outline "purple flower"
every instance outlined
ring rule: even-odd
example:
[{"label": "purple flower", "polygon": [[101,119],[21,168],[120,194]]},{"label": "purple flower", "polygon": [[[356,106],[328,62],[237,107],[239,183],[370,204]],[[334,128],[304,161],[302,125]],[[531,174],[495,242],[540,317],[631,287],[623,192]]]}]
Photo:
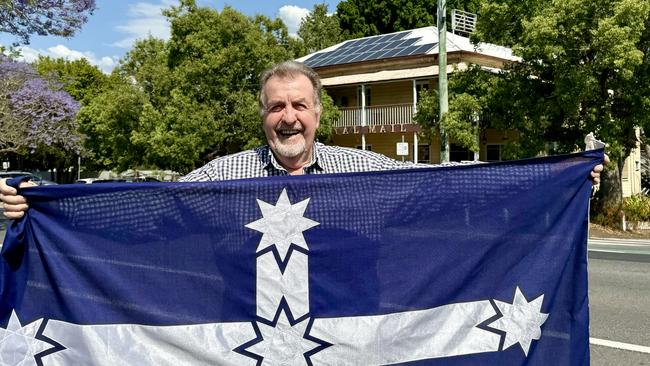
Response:
[{"label": "purple flower", "polygon": [[26,147],[33,151],[39,149],[40,146],[57,146],[66,151],[71,151],[77,153],[81,152],[81,147],[76,116],[80,106],[68,93],[62,90],[60,85],[47,81],[41,77],[27,64],[13,61],[0,57],[0,79],[3,84],[0,90],[0,103],[6,103],[12,119],[26,134],[17,141],[13,141],[15,148]]},{"label": "purple flower", "polygon": [[28,45],[31,34],[48,35],[56,35],[69,37],[87,21],[87,16],[95,10],[95,0],[37,0],[33,1],[19,0],[14,0],[12,5],[0,5],[0,32],[13,34],[20,38],[20,42]]}]

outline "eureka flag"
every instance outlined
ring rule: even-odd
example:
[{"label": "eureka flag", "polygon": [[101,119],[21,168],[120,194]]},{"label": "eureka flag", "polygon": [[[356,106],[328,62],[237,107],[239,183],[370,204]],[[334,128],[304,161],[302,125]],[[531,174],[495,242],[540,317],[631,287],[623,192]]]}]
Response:
[{"label": "eureka flag", "polygon": [[47,186],[22,190],[31,205],[25,219],[11,224],[2,251],[0,286],[0,365],[9,365],[443,365],[585,365],[589,364],[586,252],[591,169],[604,157],[601,150],[577,154],[492,164],[365,173],[283,177],[204,183],[163,183]]}]

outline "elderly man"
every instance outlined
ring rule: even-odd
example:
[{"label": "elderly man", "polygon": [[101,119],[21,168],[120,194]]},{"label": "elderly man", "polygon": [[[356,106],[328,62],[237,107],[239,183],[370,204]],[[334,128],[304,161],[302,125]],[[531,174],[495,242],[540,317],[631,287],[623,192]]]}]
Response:
[{"label": "elderly man", "polygon": [[318,75],[310,68],[298,62],[288,61],[279,64],[264,72],[260,78],[261,90],[259,99],[260,111],[268,146],[218,158],[182,178],[183,181],[210,181],[269,176],[353,172],[394,169],[414,166],[396,161],[380,154],[362,150],[324,145],[315,141],[315,135],[320,123],[321,107],[320,95],[322,87]]},{"label": "elderly man", "polygon": [[[385,170],[427,165],[417,165],[399,162],[377,153],[344,147],[326,146],[315,141],[315,135],[320,123],[321,107],[320,95],[322,87],[318,75],[312,69],[298,62],[288,61],[276,65],[263,73],[260,80],[261,86],[259,101],[264,131],[269,145],[218,158],[183,177],[181,181],[214,181],[268,176],[335,173]],[[23,216],[28,207],[27,201],[3,180],[0,183],[0,199],[4,204],[6,218],[15,219]],[[594,183],[598,184],[603,165],[597,165],[591,173]],[[20,186],[29,186],[28,182]]]}]

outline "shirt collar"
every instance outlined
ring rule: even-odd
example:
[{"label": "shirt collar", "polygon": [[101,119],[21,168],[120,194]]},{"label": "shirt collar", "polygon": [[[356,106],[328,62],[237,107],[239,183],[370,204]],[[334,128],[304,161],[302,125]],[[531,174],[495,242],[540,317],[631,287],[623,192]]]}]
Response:
[{"label": "shirt collar", "polygon": [[[273,169],[281,171],[286,172],[286,169],[279,164],[268,144],[260,150],[259,157],[264,169],[269,170]],[[322,143],[315,142],[313,146],[312,153],[312,158],[309,164],[306,165],[303,169],[304,173],[307,174],[311,173],[315,170],[323,170],[322,164],[323,160],[321,157],[321,152],[323,145]]]}]

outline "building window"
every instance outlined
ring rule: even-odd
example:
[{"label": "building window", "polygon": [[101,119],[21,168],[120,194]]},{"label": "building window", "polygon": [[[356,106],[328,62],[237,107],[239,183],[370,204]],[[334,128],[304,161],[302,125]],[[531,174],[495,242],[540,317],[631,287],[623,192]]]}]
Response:
[{"label": "building window", "polygon": [[474,160],[474,155],[473,151],[469,150],[469,149],[457,144],[450,144],[450,150],[449,157],[450,161],[460,162],[461,161],[470,161]]},{"label": "building window", "polygon": [[488,162],[492,162],[501,161],[501,154],[502,146],[504,145],[498,144],[487,144],[486,147],[486,161]]},{"label": "building window", "polygon": [[[364,150],[368,151],[372,151],[372,145],[366,144],[366,149]],[[362,146],[361,145],[357,145],[356,148],[357,149],[361,150],[362,148]]]},{"label": "building window", "polygon": [[418,145],[418,163],[430,163],[430,147],[429,145],[421,144],[422,145]]}]

